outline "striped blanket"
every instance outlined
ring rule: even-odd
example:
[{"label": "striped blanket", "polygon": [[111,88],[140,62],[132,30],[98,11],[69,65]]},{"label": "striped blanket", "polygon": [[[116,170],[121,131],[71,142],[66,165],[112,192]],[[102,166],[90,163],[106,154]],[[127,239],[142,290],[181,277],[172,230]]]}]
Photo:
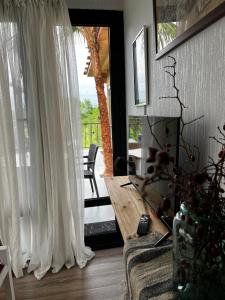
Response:
[{"label": "striped blanket", "polygon": [[145,300],[149,299],[154,300],[165,300],[176,299],[174,291],[173,293],[172,268],[172,242],[169,240],[165,241],[161,246],[154,248],[153,244],[162,236],[157,233],[151,233],[148,235],[140,238],[127,241],[124,247],[124,255],[126,270],[126,283],[127,287],[126,291],[126,295],[124,295],[124,300]]}]

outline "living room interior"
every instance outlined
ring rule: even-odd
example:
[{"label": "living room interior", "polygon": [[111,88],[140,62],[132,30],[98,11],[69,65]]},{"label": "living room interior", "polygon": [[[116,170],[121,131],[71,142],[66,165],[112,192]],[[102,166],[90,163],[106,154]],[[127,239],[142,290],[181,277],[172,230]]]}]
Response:
[{"label": "living room interior", "polygon": [[[217,168],[224,159],[224,104],[225,94],[224,89],[225,67],[225,1],[196,1],[198,9],[210,6],[211,11],[202,17],[204,24],[189,35],[182,33],[183,39],[176,38],[176,45],[172,42],[169,48],[160,49],[157,37],[156,17],[157,5],[173,7],[178,3],[186,5],[190,1],[148,0],[137,1],[131,0],[66,0],[72,26],[80,26],[85,24],[89,26],[111,26],[111,36],[114,47],[111,52],[112,123],[113,161],[122,157],[122,171],[114,165],[113,176],[104,178],[108,194],[98,197],[94,196],[84,200],[84,210],[89,211],[88,219],[93,217],[94,212],[91,208],[111,210],[116,215],[112,232],[85,237],[85,245],[91,248],[95,254],[89,254],[92,259],[80,268],[76,265],[70,268],[64,266],[56,273],[49,270],[41,280],[37,280],[33,273],[28,273],[24,268],[24,276],[16,276],[10,271],[5,281],[0,281],[0,299],[57,299],[175,299],[176,295],[173,289],[172,252],[179,247],[179,241],[173,249],[172,241],[175,237],[174,231],[171,227],[171,218],[169,224],[157,216],[154,209],[150,208],[143,199],[145,195],[131,186],[120,188],[128,182],[127,176],[129,141],[129,117],[169,118],[173,120],[181,119],[181,127],[177,126],[178,138],[175,142],[175,148],[179,148],[179,139],[182,146],[179,152],[179,164],[186,164],[186,160],[198,164],[199,170],[210,163],[211,168],[208,174],[219,172]],[[146,103],[136,103],[136,89],[134,77],[134,44],[143,28],[147,29],[145,55],[145,66],[147,74],[145,81]],[[222,275],[225,265],[225,236],[216,237],[210,245],[210,255],[216,259],[208,262]],[[192,294],[192,286],[184,274],[182,280],[189,283],[188,288],[181,285],[179,290],[190,297],[180,299],[223,299],[220,295],[225,295],[223,290],[212,298],[211,294],[206,298],[198,290],[198,294]],[[141,214],[148,214],[150,218],[150,234],[145,241],[145,235],[140,238],[141,248],[136,234]],[[193,216],[183,214],[189,226],[200,223],[199,219],[195,220]],[[193,184],[198,191],[200,185],[211,184],[208,175],[201,181]],[[221,186],[218,191],[220,200],[223,201],[223,165],[221,165]],[[174,199],[173,211],[179,211],[180,200]],[[147,254],[142,251],[149,245],[156,250]],[[142,255],[142,263],[135,265],[135,256]],[[0,258],[0,262],[10,262],[11,258],[7,255]],[[171,144],[167,149],[172,163]],[[157,257],[146,261],[146,255]],[[160,292],[154,287],[160,284]],[[185,260],[185,267],[181,270],[189,268]],[[150,198],[157,198],[153,192]],[[176,182],[172,179],[172,183],[177,188]],[[183,145],[188,148],[183,152]],[[193,191],[190,185],[187,190]],[[175,226],[183,220],[178,220]],[[166,238],[159,242],[162,236]],[[220,160],[217,165],[218,155]],[[194,147],[193,153],[190,147]],[[209,20],[205,21],[210,14]]]}]

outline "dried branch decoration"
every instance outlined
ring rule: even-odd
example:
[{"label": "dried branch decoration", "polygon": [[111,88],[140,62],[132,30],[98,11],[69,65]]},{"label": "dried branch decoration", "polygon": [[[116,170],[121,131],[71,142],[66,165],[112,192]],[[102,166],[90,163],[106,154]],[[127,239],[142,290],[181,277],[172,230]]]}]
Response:
[{"label": "dried branch decoration", "polygon": [[[172,86],[175,91],[175,96],[165,96],[158,98],[161,99],[174,99],[178,102],[180,109],[180,134],[179,132],[181,142],[180,145],[185,151],[188,159],[192,162],[196,161],[195,160],[195,157],[194,152],[189,143],[185,140],[184,135],[184,130],[186,126],[191,124],[203,118],[205,116],[203,115],[202,115],[188,122],[184,122],[184,110],[187,108],[181,100],[180,97],[180,91],[176,84],[176,67],[177,63],[175,58],[171,56],[167,56],[172,60],[172,64],[164,67],[165,71],[172,79]],[[198,150],[198,146],[194,146],[194,148]],[[199,150],[198,153],[199,155]],[[199,162],[199,157],[198,160]]]},{"label": "dried branch decoration", "polygon": [[[200,168],[199,163],[200,151],[198,147],[187,142],[185,135],[185,128],[204,117],[201,116],[185,123],[184,116],[186,107],[181,99],[180,94],[176,81],[176,61],[174,57],[170,56],[171,64],[164,67],[166,73],[172,78],[173,87],[176,95],[160,97],[160,99],[171,99],[178,102],[180,109],[180,126],[179,135],[180,141],[179,148],[183,149],[187,159],[185,163],[177,168],[171,155],[170,148],[174,145],[161,145],[157,136],[154,132],[154,126],[158,123],[152,124],[148,121],[149,128],[156,143],[158,148],[149,147],[149,157],[147,160],[150,164],[144,183],[144,192],[146,186],[158,181],[168,181],[168,195],[164,195],[162,205],[158,214],[165,213],[170,209],[172,196],[180,205],[180,210],[176,216],[173,229],[176,264],[175,271],[176,275],[175,282],[179,287],[178,291],[183,295],[182,299],[213,299],[208,297],[207,285],[213,290],[213,296],[216,299],[224,299],[225,291],[223,275],[225,271],[225,193],[224,189],[225,181],[225,125],[221,128],[217,127],[219,137],[213,136],[209,138],[218,143],[221,148],[216,159],[209,157],[209,160],[204,167]],[[144,195],[144,199],[148,202],[148,197]],[[204,290],[204,297],[199,297]],[[210,286],[213,281],[214,289]],[[192,291],[198,291],[194,295]]]},{"label": "dried branch decoration", "polygon": [[[203,115],[185,123],[184,117],[185,109],[187,109],[180,97],[180,92],[176,82],[176,67],[177,63],[175,58],[171,56],[168,56],[172,63],[164,67],[165,71],[172,79],[172,86],[175,91],[175,95],[165,96],[158,98],[161,99],[171,99],[178,102],[180,110],[180,129],[179,133],[180,139],[180,143],[179,147],[184,150],[187,160],[187,162],[178,168],[175,165],[174,158],[170,156],[170,149],[174,145],[161,145],[158,138],[154,133],[153,129],[156,124],[151,124],[148,117],[148,123],[150,131],[158,146],[158,149],[150,147],[149,150],[149,156],[147,160],[150,164],[148,168],[143,187],[143,192],[147,184],[149,185],[158,181],[168,181],[169,193],[163,197],[162,209],[168,206],[168,201],[172,194],[176,193],[176,198],[180,200],[180,203],[184,202],[188,208],[193,214],[206,216],[211,218],[211,213],[214,218],[221,218],[225,213],[225,199],[223,196],[223,189],[221,189],[221,183],[225,181],[225,165],[224,167],[225,154],[225,125],[222,131],[218,126],[220,138],[210,137],[222,146],[222,148],[218,155],[219,161],[215,162],[215,160],[211,158],[208,164],[204,167],[200,169],[199,165],[200,149],[195,145],[190,145],[186,140],[184,136],[184,129],[189,125],[203,118]],[[214,211],[213,207],[217,207]],[[190,217],[188,222],[191,222]],[[186,168],[187,164],[189,168]]]}]

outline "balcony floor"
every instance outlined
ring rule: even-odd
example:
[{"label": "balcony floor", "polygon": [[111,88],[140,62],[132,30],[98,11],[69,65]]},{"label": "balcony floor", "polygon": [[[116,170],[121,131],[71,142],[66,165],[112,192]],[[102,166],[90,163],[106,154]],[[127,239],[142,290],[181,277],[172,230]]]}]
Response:
[{"label": "balcony floor", "polygon": [[[106,205],[102,206],[99,206],[87,208],[85,208],[85,224],[91,223],[104,222],[112,220],[115,220],[115,215],[113,209],[111,205]],[[104,197],[108,196],[107,188],[106,187],[103,176],[104,170],[104,163],[102,151],[103,150],[99,149],[97,155],[96,159],[95,170],[96,180],[100,197]],[[92,198],[96,198],[96,192],[92,193],[90,183],[88,179],[84,179],[84,193],[85,199]],[[88,150],[84,150],[84,155],[87,155]]]}]

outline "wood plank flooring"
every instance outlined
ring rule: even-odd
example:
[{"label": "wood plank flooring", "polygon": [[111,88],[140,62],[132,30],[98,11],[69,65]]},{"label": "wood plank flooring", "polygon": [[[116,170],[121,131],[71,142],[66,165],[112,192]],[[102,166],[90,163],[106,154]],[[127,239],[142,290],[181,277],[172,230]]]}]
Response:
[{"label": "wood plank flooring", "polygon": [[[123,291],[123,283],[125,276],[123,259],[122,254],[122,248],[115,248],[113,249],[96,251],[96,257],[89,263],[87,267],[81,270],[77,267],[71,268],[70,270],[64,269],[56,274],[48,273],[43,279],[39,281],[34,278],[34,275],[27,275],[22,278],[14,280],[16,300],[62,300],[82,299],[83,300],[118,300],[122,298],[121,296]],[[0,300],[4,299],[3,287],[0,290]]]}]

